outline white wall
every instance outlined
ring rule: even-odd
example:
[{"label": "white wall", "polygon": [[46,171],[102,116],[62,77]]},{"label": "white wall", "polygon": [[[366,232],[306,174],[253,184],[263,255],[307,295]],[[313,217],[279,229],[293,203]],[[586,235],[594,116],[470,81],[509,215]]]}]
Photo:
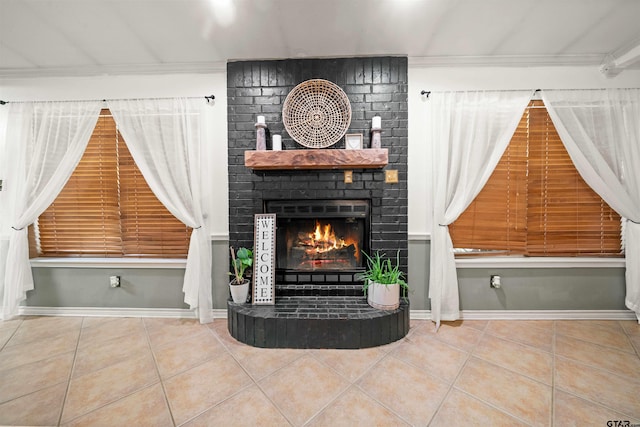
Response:
[{"label": "white wall", "polygon": [[[422,65],[419,59],[409,57],[408,80],[408,131],[409,153],[408,159],[409,223],[409,234],[411,238],[424,238],[429,236],[431,229],[429,217],[431,194],[430,147],[424,120],[429,103],[427,98],[420,95],[420,91],[532,89],[557,89],[623,87],[640,87],[640,70],[628,70],[611,79],[607,79],[594,67],[430,67]],[[209,137],[206,143],[210,165],[204,180],[210,182],[211,196],[209,218],[210,232],[215,239],[226,239],[228,234],[227,120],[226,87],[226,70],[217,70],[209,74],[197,74],[104,76],[88,77],[54,78],[4,79],[0,82],[0,99],[10,101],[139,98],[216,95],[216,99],[210,110],[207,119],[207,129]]]},{"label": "white wall", "polygon": [[408,224],[409,237],[413,239],[423,239],[429,236],[431,231],[430,215],[432,190],[431,186],[431,164],[430,153],[431,147],[424,119],[429,105],[428,99],[420,94],[422,90],[433,91],[536,89],[584,89],[607,88],[640,88],[640,70],[628,70],[611,79],[607,79],[594,67],[441,67],[431,67],[423,66],[418,59],[409,58],[408,75],[408,182],[409,213]]},{"label": "white wall", "polygon": [[[210,208],[208,214],[210,231],[214,238],[226,239],[228,235],[228,190],[227,157],[227,117],[226,70],[218,70],[205,74],[143,75],[44,78],[4,79],[0,80],[0,100],[12,102],[31,101],[148,98],[177,97],[203,97],[207,95],[215,95],[215,101],[206,110],[206,123],[204,147],[205,151],[203,182],[211,189],[209,204]],[[0,131],[3,127],[3,114],[0,114]],[[1,111],[8,109],[8,105],[0,106]],[[0,151],[0,157],[4,155],[4,151]],[[3,142],[0,138],[0,150]]]}]

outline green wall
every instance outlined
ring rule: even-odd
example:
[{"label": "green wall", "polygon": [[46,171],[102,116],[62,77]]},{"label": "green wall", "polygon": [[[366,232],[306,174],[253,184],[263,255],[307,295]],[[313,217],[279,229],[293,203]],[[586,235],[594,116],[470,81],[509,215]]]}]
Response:
[{"label": "green wall", "polygon": [[[458,268],[461,310],[624,310],[625,281],[623,268],[530,268],[524,269],[504,268]],[[168,308],[183,309],[188,307],[183,303],[182,282],[184,274],[184,269],[70,268],[61,267],[45,268],[33,268],[35,289],[29,292],[26,305],[48,307]],[[418,240],[409,240],[409,268],[408,272],[411,306],[412,310],[426,310],[430,309],[428,297],[429,261],[430,242],[426,239]],[[225,309],[228,295],[228,240],[212,241],[213,260],[212,289],[215,309]],[[502,288],[493,290],[489,286],[489,276],[498,273],[502,280]],[[121,288],[110,288],[109,275],[120,275],[122,283]]]}]

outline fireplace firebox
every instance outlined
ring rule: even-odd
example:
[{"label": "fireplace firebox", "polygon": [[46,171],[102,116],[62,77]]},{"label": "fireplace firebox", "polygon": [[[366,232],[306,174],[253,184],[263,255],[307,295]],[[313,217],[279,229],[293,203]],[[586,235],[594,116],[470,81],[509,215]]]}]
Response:
[{"label": "fireplace firebox", "polygon": [[276,273],[283,282],[298,282],[308,280],[315,282],[322,281],[334,282],[341,281],[353,282],[355,274],[363,270],[363,251],[368,252],[370,243],[370,204],[368,200],[274,200],[265,202],[265,213],[275,213],[277,218],[276,251]]}]

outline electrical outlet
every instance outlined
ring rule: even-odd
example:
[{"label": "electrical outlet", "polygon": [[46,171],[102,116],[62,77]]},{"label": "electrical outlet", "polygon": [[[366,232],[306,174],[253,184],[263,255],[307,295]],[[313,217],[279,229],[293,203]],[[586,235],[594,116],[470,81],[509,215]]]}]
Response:
[{"label": "electrical outlet", "polygon": [[490,287],[495,289],[499,289],[501,286],[501,277],[498,275],[491,275],[490,278]]},{"label": "electrical outlet", "polygon": [[110,287],[114,288],[119,287],[120,287],[120,276],[110,276]]}]

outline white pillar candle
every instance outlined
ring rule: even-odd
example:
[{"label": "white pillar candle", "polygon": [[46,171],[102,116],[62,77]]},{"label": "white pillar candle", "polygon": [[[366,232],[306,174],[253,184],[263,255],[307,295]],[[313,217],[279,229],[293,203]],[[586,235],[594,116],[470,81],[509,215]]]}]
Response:
[{"label": "white pillar candle", "polygon": [[381,128],[381,117],[379,116],[374,116],[372,119],[372,128]]},{"label": "white pillar candle", "polygon": [[261,124],[265,124],[265,116],[257,116],[257,123]]},{"label": "white pillar candle", "polygon": [[272,150],[277,151],[282,150],[281,135],[273,135],[272,140]]}]

